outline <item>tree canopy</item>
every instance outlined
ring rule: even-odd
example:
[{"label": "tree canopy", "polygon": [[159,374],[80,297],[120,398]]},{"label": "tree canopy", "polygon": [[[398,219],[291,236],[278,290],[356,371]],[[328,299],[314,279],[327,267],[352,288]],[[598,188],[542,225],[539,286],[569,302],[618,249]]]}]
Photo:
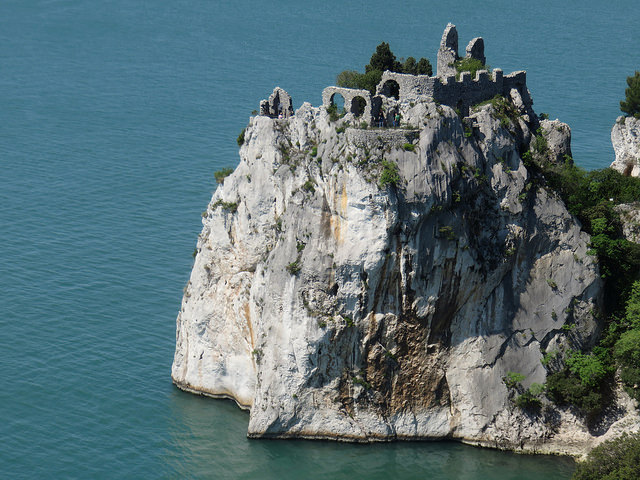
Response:
[{"label": "tree canopy", "polygon": [[627,81],[628,87],[625,91],[626,97],[625,101],[620,101],[620,109],[629,116],[633,116],[636,118],[640,118],[640,72],[636,71],[634,76],[628,76]]},{"label": "tree canopy", "polygon": [[382,77],[383,72],[387,70],[394,72],[416,75],[432,75],[432,67],[428,59],[424,58],[417,60],[411,56],[406,59],[397,60],[388,43],[382,42],[377,46],[375,51],[371,56],[369,64],[365,65],[365,73],[359,73],[358,71],[348,70],[341,72],[337,77],[336,84],[341,87],[366,89],[375,95],[375,90]]}]

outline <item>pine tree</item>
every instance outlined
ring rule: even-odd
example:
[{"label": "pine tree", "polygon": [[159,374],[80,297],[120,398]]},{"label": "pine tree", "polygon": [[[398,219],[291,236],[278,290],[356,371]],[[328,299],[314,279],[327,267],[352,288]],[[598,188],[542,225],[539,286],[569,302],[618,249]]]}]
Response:
[{"label": "pine tree", "polygon": [[376,70],[382,72],[389,70],[395,72],[402,71],[402,65],[397,61],[395,56],[390,49],[390,44],[383,42],[376,47],[376,51],[372,56],[369,64],[365,66],[365,72]]},{"label": "pine tree", "polygon": [[629,116],[633,116],[636,118],[640,118],[640,72],[636,71],[634,76],[629,76],[627,79],[627,83],[629,87],[625,90],[626,96],[626,100],[620,102],[620,109]]}]

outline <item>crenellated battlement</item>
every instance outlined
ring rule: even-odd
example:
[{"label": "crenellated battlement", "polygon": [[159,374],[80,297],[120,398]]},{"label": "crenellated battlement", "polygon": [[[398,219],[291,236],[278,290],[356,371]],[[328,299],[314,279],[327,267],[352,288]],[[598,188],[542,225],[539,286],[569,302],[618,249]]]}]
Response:
[{"label": "crenellated battlement", "polygon": [[[464,116],[468,116],[470,107],[499,95],[512,99],[523,115],[529,115],[533,103],[526,84],[526,71],[519,71],[506,75],[498,68],[491,71],[479,70],[473,79],[470,72],[456,73],[455,62],[460,59],[458,55],[458,35],[455,25],[449,23],[444,31],[437,56],[437,72],[435,76],[405,74],[388,71],[384,72],[374,95],[365,90],[331,86],[325,88],[322,95],[323,107],[328,108],[335,103],[336,94],[343,96],[346,115],[373,124],[380,122],[390,124],[396,114],[412,104],[425,101],[432,101],[452,107]],[[285,118],[291,114],[291,97],[283,90],[278,87],[269,99],[261,101],[261,114],[276,118],[282,111]],[[484,41],[480,36],[470,41],[466,48],[466,58],[473,58],[485,65]]]}]

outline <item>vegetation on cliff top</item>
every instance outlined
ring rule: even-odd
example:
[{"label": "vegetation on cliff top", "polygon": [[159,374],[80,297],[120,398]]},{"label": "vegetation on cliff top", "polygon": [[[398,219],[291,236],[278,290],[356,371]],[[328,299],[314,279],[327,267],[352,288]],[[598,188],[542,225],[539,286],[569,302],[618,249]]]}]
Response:
[{"label": "vegetation on cliff top", "polygon": [[383,72],[387,70],[394,72],[416,75],[432,75],[432,67],[428,59],[422,57],[418,61],[413,57],[397,60],[388,43],[383,42],[376,47],[376,51],[372,55],[370,61],[365,67],[365,73],[361,73],[351,70],[346,70],[337,75],[336,85],[342,87],[364,89],[368,90],[373,94],[375,94],[376,87],[381,80]]},{"label": "vegetation on cliff top", "polygon": [[470,72],[472,80],[476,77],[476,72],[479,70],[490,70],[490,66],[483,64],[480,60],[473,58],[468,57],[464,57],[455,61],[454,65],[456,69],[456,78],[459,80],[461,73],[466,71]]},{"label": "vegetation on cliff top", "polygon": [[620,101],[620,109],[629,116],[633,116],[636,118],[640,118],[640,72],[636,71],[634,76],[628,76],[627,81],[628,87],[625,91],[626,97],[625,101]]}]

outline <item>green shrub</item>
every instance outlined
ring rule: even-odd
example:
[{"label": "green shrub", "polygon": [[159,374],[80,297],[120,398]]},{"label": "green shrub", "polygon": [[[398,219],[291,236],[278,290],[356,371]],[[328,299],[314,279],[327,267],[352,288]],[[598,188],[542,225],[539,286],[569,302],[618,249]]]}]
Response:
[{"label": "green shrub", "polygon": [[602,383],[608,373],[608,368],[600,358],[593,354],[586,354],[575,352],[568,357],[566,364],[570,371],[579,378],[582,384],[586,387],[591,388],[596,387]]},{"label": "green shrub", "polygon": [[502,380],[508,388],[516,388],[526,377],[522,374],[515,372],[509,371]]},{"label": "green shrub", "polygon": [[545,352],[542,359],[541,360],[542,365],[546,368],[550,363],[552,361],[556,359],[558,355],[559,352],[554,350],[555,351]]},{"label": "green shrub", "polygon": [[537,131],[532,142],[532,150],[538,154],[546,156],[549,151],[548,143],[545,137],[541,127]]},{"label": "green shrub", "polygon": [[516,397],[515,402],[516,406],[524,410],[532,410],[537,409],[541,407],[542,403],[540,396],[544,391],[545,387],[541,384],[533,383],[524,393]]},{"label": "green shrub", "polygon": [[396,186],[400,181],[399,169],[397,164],[386,160],[382,160],[382,164],[383,168],[380,176],[379,185],[382,189],[388,185],[392,186]]},{"label": "green shrub", "polygon": [[234,213],[237,211],[238,203],[236,202],[225,202],[221,200],[217,200],[212,206],[214,209],[219,206],[220,206],[225,210],[229,211],[230,213]]},{"label": "green shrub", "polygon": [[286,266],[286,270],[292,275],[297,275],[301,270],[301,265],[300,265],[298,260],[295,261],[290,263]]},{"label": "green shrub", "polygon": [[241,132],[237,138],[237,142],[238,146],[242,146],[244,144],[245,140],[245,134],[246,128],[243,128]]},{"label": "green shrub", "polygon": [[414,152],[415,150],[415,145],[411,143],[404,143],[403,148],[406,151]]},{"label": "green shrub", "polygon": [[572,405],[578,408],[589,420],[597,416],[602,410],[606,403],[606,395],[603,387],[594,388],[583,384],[578,376],[566,368],[561,371],[548,375],[546,385],[547,396],[553,401],[559,405]]},{"label": "green shrub", "polygon": [[624,433],[621,437],[604,442],[590,452],[586,460],[578,464],[571,480],[636,480],[640,478],[640,433],[628,434]]},{"label": "green shrub", "polygon": [[640,280],[633,283],[629,297],[626,304],[625,318],[629,325],[634,328],[640,328]]},{"label": "green shrub", "polygon": [[620,338],[616,343],[614,349],[615,357],[622,363],[637,367],[640,367],[640,328],[636,328],[623,333]]},{"label": "green shrub", "polygon": [[640,72],[636,71],[634,76],[629,76],[626,81],[627,81],[628,87],[625,91],[626,97],[625,101],[620,101],[620,109],[629,116],[633,116],[636,118],[640,118]]},{"label": "green shrub", "polygon": [[368,90],[372,95],[375,94],[376,88],[380,82],[382,77],[382,72],[378,70],[372,70],[363,74],[355,71],[344,71],[339,74],[336,79],[336,85],[342,87]]},{"label": "green shrub", "polygon": [[306,192],[313,193],[315,192],[315,185],[313,181],[309,179],[304,183],[302,187]]},{"label": "green shrub", "polygon": [[456,240],[456,236],[454,231],[452,227],[447,225],[439,228],[439,232],[441,236],[451,241]]},{"label": "green shrub", "polygon": [[216,171],[214,174],[215,179],[218,184],[222,184],[224,183],[224,179],[232,173],[233,173],[234,169],[232,168],[227,168],[229,167]]},{"label": "green shrub", "polygon": [[475,80],[476,72],[479,70],[490,70],[490,66],[483,64],[480,60],[472,58],[468,58],[464,57],[466,58],[461,58],[455,61],[454,65],[457,73],[456,78],[459,79],[462,72],[471,72],[471,78]]},{"label": "green shrub", "polygon": [[624,386],[625,391],[633,398],[640,401],[640,368],[635,367],[623,366],[620,371],[620,378]]},{"label": "green shrub", "polygon": [[370,383],[368,382],[363,378],[359,376],[355,377],[353,377],[353,383],[358,384],[365,388],[365,390],[370,390],[372,387]]},{"label": "green shrub", "polygon": [[335,122],[341,118],[346,113],[343,108],[342,112],[339,113],[338,110],[337,104],[333,103],[332,104],[325,108],[328,113],[331,122]]}]

